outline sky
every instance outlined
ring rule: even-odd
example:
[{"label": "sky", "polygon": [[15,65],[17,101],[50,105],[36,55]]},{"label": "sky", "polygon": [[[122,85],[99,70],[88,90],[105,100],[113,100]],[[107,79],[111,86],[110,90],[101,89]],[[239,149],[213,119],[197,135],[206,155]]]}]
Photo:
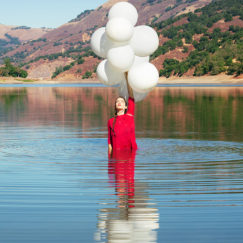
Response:
[{"label": "sky", "polygon": [[108,0],[0,0],[0,24],[9,25],[26,26],[34,28],[46,27],[51,28],[55,28],[73,19],[78,15],[85,10],[90,9],[94,9],[98,7]]}]

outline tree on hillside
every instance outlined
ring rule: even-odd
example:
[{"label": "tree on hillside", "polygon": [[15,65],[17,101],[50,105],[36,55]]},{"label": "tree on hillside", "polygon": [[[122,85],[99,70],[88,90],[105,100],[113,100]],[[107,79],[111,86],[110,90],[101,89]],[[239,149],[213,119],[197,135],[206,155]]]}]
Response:
[{"label": "tree on hillside", "polygon": [[[221,26],[210,29],[209,28],[222,19],[226,22],[233,20],[233,17],[237,16],[242,20],[243,10],[242,0],[217,0],[201,9],[198,9],[193,13],[184,14],[184,18],[189,22],[179,25],[172,25],[180,19],[178,17],[170,19],[154,25],[158,33],[169,39],[161,46],[157,49],[151,57],[153,59],[170,51],[179,47],[183,47],[182,52],[189,54],[186,58],[180,61],[173,59],[165,59],[162,70],[160,70],[160,75],[168,77],[172,75],[176,75],[181,76],[190,69],[194,69],[194,75],[199,76],[207,74],[216,75],[223,72],[233,75],[239,75],[243,73],[243,28],[239,26],[230,25],[228,30],[224,30]],[[194,49],[189,52],[188,44],[192,44]],[[181,41],[179,40],[185,40],[185,43]]]},{"label": "tree on hillside", "polygon": [[26,78],[28,75],[27,71],[24,70],[19,67],[12,65],[9,58],[5,58],[7,59],[4,59],[4,65],[6,66],[1,67],[0,70],[0,76],[1,76],[10,77],[8,76],[15,77],[19,77]]}]

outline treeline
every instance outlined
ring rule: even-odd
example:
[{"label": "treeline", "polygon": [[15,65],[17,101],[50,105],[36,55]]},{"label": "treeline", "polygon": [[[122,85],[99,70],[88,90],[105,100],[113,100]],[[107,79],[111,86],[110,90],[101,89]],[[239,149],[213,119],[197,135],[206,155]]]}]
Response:
[{"label": "treeline", "polygon": [[5,36],[8,39],[0,39],[0,56],[1,56],[8,52],[9,51],[11,51],[13,47],[11,46],[19,45],[21,44],[20,40],[16,37],[12,37],[12,36],[6,33]]},{"label": "treeline", "polygon": [[54,73],[53,73],[51,78],[55,78],[56,77],[61,73],[66,71],[72,68],[73,67],[75,62],[70,63],[69,65],[61,66],[57,67]]},{"label": "treeline", "polygon": [[78,15],[74,20],[73,18],[70,22],[69,20],[69,23],[74,22],[80,21],[87,16],[92,12],[95,10],[92,9],[90,10],[86,10]]},{"label": "treeline", "polygon": [[[55,71],[52,75],[52,79],[57,77],[57,76],[63,72],[64,72],[70,69],[74,66],[75,62],[73,62],[67,65],[63,66],[61,66],[57,67]],[[82,79],[87,79],[91,77],[93,73],[94,72],[96,71],[96,67],[95,66],[93,71],[87,71],[82,75]],[[79,68],[76,72],[76,73],[80,74],[82,73],[82,69]],[[82,63],[78,63],[81,64],[85,61],[83,59]]]},{"label": "treeline", "polygon": [[[23,63],[19,66],[23,67],[24,66],[29,67],[29,64],[39,61],[40,59],[52,61],[58,59],[59,57],[64,58],[72,58],[73,60],[74,61],[69,64],[64,66],[60,66],[56,68],[52,75],[52,79],[56,77],[63,72],[64,72],[72,68],[73,66],[83,64],[85,61],[84,57],[92,56],[100,59],[97,55],[96,56],[89,46],[84,47],[80,46],[79,48],[71,48],[62,53],[61,52],[43,56],[40,56],[26,63]],[[92,74],[93,71],[88,71],[83,74],[83,78],[89,78]],[[78,72],[79,73],[81,73],[80,68]]]},{"label": "treeline", "polygon": [[28,27],[29,26],[16,26],[18,27],[14,27],[10,29],[12,30],[25,29],[27,30],[32,28]]},{"label": "treeline", "polygon": [[12,44],[17,45],[21,44],[20,40],[16,37],[12,37],[12,36],[6,33],[5,36],[5,37],[9,39],[9,44]]},{"label": "treeline", "polygon": [[89,46],[85,46],[87,47],[73,48],[73,47],[69,49],[64,52],[55,53],[48,55],[39,56],[34,59],[31,60],[31,61],[24,63],[21,64],[21,66],[30,65],[28,64],[33,63],[39,61],[40,59],[52,61],[57,59],[60,57],[64,58],[67,57],[72,58],[74,61],[74,63],[81,64],[84,62],[83,56],[84,57],[92,56],[98,58],[93,52]]},{"label": "treeline", "polygon": [[19,67],[15,66],[11,64],[10,59],[5,59],[4,62],[4,66],[2,67],[0,67],[0,76],[9,77],[19,77],[26,78],[28,75],[27,71],[24,70]]},{"label": "treeline", "polygon": [[[194,68],[194,75],[198,76],[206,74],[215,75],[225,71],[228,74],[240,75],[243,71],[243,29],[238,26],[230,26],[227,31],[223,32],[218,28],[215,28],[211,34],[208,29],[220,20],[224,20],[226,22],[233,20],[233,17],[238,16],[243,21],[243,7],[242,0],[220,0],[212,3],[201,9],[195,11],[195,13],[190,13],[182,15],[173,19],[172,18],[153,25],[164,37],[171,39],[164,44],[165,45],[159,47],[156,52],[152,55],[152,59],[164,54],[179,47],[183,48],[183,52],[188,52],[187,44],[192,44],[195,50],[191,52],[187,58],[181,62],[175,59],[166,59],[163,64],[164,69],[160,70],[160,75],[168,77],[172,75],[177,75],[181,76],[190,69]],[[172,24],[183,18],[188,22],[180,26],[173,26]],[[193,38],[197,33],[202,35],[199,41],[195,41]],[[184,38],[185,43],[181,42]]]}]

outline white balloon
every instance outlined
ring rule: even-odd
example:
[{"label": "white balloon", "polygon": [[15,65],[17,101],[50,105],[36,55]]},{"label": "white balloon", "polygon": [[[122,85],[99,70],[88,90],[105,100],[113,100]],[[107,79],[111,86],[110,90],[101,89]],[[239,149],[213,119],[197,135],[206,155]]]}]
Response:
[{"label": "white balloon", "polygon": [[134,95],[135,102],[137,102],[141,101],[146,98],[149,92],[144,92],[144,93],[133,91]]},{"label": "white balloon", "polygon": [[138,17],[138,13],[135,7],[131,4],[127,2],[120,2],[113,5],[109,12],[108,18],[111,19],[116,17],[120,17],[128,19],[132,24],[134,26],[136,25]]},{"label": "white balloon", "polygon": [[103,33],[102,38],[101,36],[100,46],[101,52],[104,56],[106,59],[108,51],[112,48],[113,48],[126,45],[129,43],[127,42],[116,42],[112,40],[108,37],[106,33]]},{"label": "white balloon", "polygon": [[149,63],[141,63],[143,64],[136,65],[131,68],[128,73],[128,81],[130,85],[134,91],[142,93],[151,91],[153,87],[154,87],[157,85],[159,77],[158,71],[156,67],[153,64]]},{"label": "white balloon", "polygon": [[[123,97],[127,100],[128,100],[129,94],[128,96],[128,91],[126,81],[125,79],[121,81],[119,89],[119,95]],[[140,93],[134,90],[133,89],[133,94],[135,102],[138,102],[143,100],[148,94],[148,92],[141,93],[140,91]]]},{"label": "white balloon", "polygon": [[103,27],[98,29],[93,33],[93,34],[91,38],[91,47],[95,54],[103,58],[105,58],[107,57],[107,53],[109,50],[110,49],[115,47],[127,45],[129,43],[127,42],[116,42],[112,40],[106,35],[105,31],[105,27]]},{"label": "white balloon", "polygon": [[148,63],[149,61],[149,56],[143,57],[137,56],[135,55],[134,61],[132,67],[131,68],[136,65],[138,65],[142,63]]},{"label": "white balloon", "polygon": [[108,61],[109,60],[103,60],[98,66],[96,72],[99,80],[106,85],[114,85],[120,83],[125,78],[124,73],[120,72],[111,65]]},{"label": "white balloon", "polygon": [[125,79],[121,81],[119,89],[119,96],[121,96],[125,98],[127,100],[128,100],[128,96],[129,98],[127,87],[126,80]]},{"label": "white balloon", "polygon": [[134,60],[134,53],[130,45],[125,45],[127,46],[122,46],[113,48],[108,51],[107,58],[112,65],[116,68],[120,70],[118,71],[124,72],[128,71],[132,65]]},{"label": "white balloon", "polygon": [[98,29],[92,34],[91,41],[91,47],[94,53],[99,56],[105,58],[105,54],[103,49],[101,47],[101,42],[102,38],[105,33],[105,27],[103,27]]},{"label": "white balloon", "polygon": [[142,25],[134,28],[134,33],[132,38],[130,42],[130,44],[132,47],[135,53],[135,55],[143,57],[151,55],[158,47],[159,45],[159,39],[157,34],[155,30],[148,26]]},{"label": "white balloon", "polygon": [[107,36],[113,40],[118,42],[122,42],[129,41],[132,37],[134,31],[134,27],[133,26],[130,22],[129,20],[122,18],[111,18],[113,19],[109,20],[106,26],[106,32]]}]

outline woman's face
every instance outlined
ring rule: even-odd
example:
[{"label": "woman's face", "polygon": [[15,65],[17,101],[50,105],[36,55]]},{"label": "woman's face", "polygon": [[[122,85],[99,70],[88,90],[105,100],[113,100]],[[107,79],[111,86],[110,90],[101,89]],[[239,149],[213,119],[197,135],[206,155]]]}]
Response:
[{"label": "woman's face", "polygon": [[120,97],[118,97],[116,101],[116,102],[115,106],[117,111],[119,111],[127,109],[126,103],[124,99]]}]

